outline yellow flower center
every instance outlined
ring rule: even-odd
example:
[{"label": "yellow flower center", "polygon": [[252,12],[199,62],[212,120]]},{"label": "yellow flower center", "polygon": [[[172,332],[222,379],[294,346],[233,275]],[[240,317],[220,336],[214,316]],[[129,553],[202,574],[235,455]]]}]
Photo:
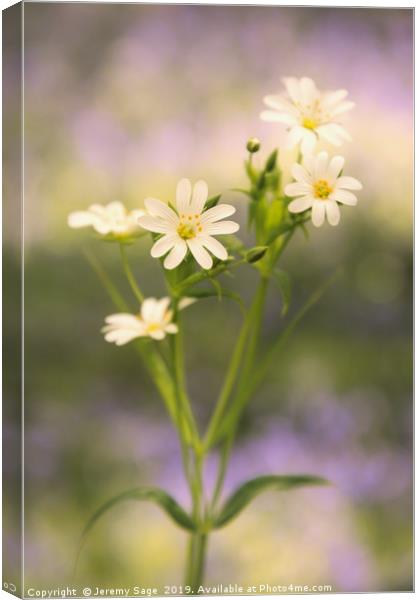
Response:
[{"label": "yellow flower center", "polygon": [[309,117],[303,117],[302,122],[302,126],[308,129],[312,130],[316,128],[319,124],[319,123],[316,119]]},{"label": "yellow flower center", "polygon": [[149,323],[147,327],[147,332],[150,333],[157,331],[160,329],[161,329],[161,325],[158,323]]},{"label": "yellow flower center", "polygon": [[322,180],[319,180],[313,184],[313,188],[315,197],[321,199],[327,199],[332,192],[332,188],[326,180],[320,179]]}]

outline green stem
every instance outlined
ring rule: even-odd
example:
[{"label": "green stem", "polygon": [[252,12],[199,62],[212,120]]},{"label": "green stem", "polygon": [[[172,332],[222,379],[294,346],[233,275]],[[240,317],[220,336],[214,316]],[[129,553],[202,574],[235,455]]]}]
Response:
[{"label": "green stem", "polygon": [[122,263],[125,275],[134,294],[136,298],[140,304],[144,301],[144,296],[139,287],[136,281],[129,264],[124,244],[120,244],[120,251]]},{"label": "green stem", "polygon": [[208,536],[207,534],[200,532],[193,532],[190,537],[188,548],[185,583],[190,589],[190,594],[194,594],[197,595],[199,589],[202,584],[204,575]]},{"label": "green stem", "polygon": [[[234,350],[222,390],[205,437],[204,446],[207,450],[214,444],[227,404],[236,381],[250,333],[253,329],[256,322],[260,323],[267,288],[268,280],[264,277],[262,277],[252,304],[242,327],[241,332]],[[242,372],[247,373],[247,369],[252,362],[252,358],[248,358]],[[251,339],[251,344],[255,346],[255,334]],[[246,354],[249,355],[249,348]],[[257,337],[259,332],[256,332]]]},{"label": "green stem", "polygon": [[247,340],[255,318],[255,314],[262,309],[266,288],[265,279],[262,279],[251,306],[243,323],[239,337],[235,346],[225,379],[213,414],[204,439],[204,448],[208,449],[212,446],[214,438],[219,427],[232,391],[234,387],[241,364]]},{"label": "green stem", "polygon": [[225,431],[230,431],[230,428],[234,428],[245,405],[248,400],[265,378],[273,360],[280,350],[288,340],[295,328],[310,309],[318,301],[340,273],[340,268],[312,293],[304,304],[287,326],[281,335],[277,340],[270,348],[260,362],[259,368],[242,388],[242,395],[238,399],[238,403],[226,416],[224,423],[224,428],[221,434]]},{"label": "green stem", "polygon": [[110,298],[113,303],[119,310],[123,311],[127,311],[128,309],[127,305],[123,297],[119,292],[94,254],[88,249],[84,249],[83,252],[92,269],[96,274]]},{"label": "green stem", "polygon": [[[175,392],[172,379],[164,361],[155,351],[151,351],[148,343],[144,340],[140,340],[134,343],[135,348],[142,359],[150,376],[159,392],[169,414],[173,422],[176,423],[176,403]],[[127,304],[102,266],[98,259],[89,250],[85,249],[84,253],[90,265],[95,272],[112,301],[118,310],[125,312],[129,310]]]},{"label": "green stem", "polygon": [[191,408],[191,404],[186,389],[183,346],[182,331],[180,320],[179,312],[176,311],[174,318],[177,322],[178,326],[178,333],[173,336],[172,340],[172,347],[174,371],[177,393],[181,409],[190,433],[191,438],[196,449],[200,450],[201,448],[200,439],[196,421]]},{"label": "green stem", "polygon": [[[252,327],[248,346],[246,352],[242,371],[243,375],[237,393],[232,402],[232,411],[239,403],[243,390],[247,387],[250,375],[253,370],[262,322],[263,312],[268,285],[268,279],[262,278],[253,304]],[[219,469],[211,505],[213,511],[220,496],[225,476],[229,459],[236,433],[237,422],[233,422],[231,429],[227,429],[227,435],[225,440],[219,465]]]}]

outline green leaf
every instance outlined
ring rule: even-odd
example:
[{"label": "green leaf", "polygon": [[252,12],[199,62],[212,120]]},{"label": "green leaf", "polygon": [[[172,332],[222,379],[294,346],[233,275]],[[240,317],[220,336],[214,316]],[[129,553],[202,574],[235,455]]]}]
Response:
[{"label": "green leaf", "polygon": [[[238,303],[242,312],[245,313],[245,308],[241,295],[225,288],[221,287],[217,289],[210,289],[206,288],[202,289],[190,289],[185,292],[185,297],[191,297],[201,299],[205,298],[216,297],[220,300],[222,296],[223,297],[233,300]],[[214,283],[215,279],[210,282]]]},{"label": "green leaf", "polygon": [[224,526],[233,519],[258,495],[264,491],[270,489],[281,491],[285,491],[304,486],[319,485],[327,485],[328,481],[320,477],[309,475],[265,475],[248,481],[240,486],[227,500],[214,522],[214,528],[220,528]]},{"label": "green leaf", "polygon": [[290,306],[291,298],[291,283],[290,278],[287,272],[282,270],[277,269],[273,271],[274,282],[276,282],[280,290],[282,296],[283,304],[281,315],[284,316],[286,315]]},{"label": "green leaf", "polygon": [[129,500],[134,500],[143,501],[148,500],[154,502],[178,525],[184,529],[191,531],[195,531],[195,525],[192,519],[180,505],[166,492],[160,488],[142,487],[138,487],[124,492],[112,498],[100,506],[92,515],[88,521],[83,531],[80,542],[76,560],[76,567],[82,549],[88,535],[99,519],[112,508],[121,502]]},{"label": "green leaf", "polygon": [[190,287],[208,279],[210,279],[226,271],[234,263],[234,259],[232,257],[228,257],[227,261],[221,261],[217,264],[212,269],[208,270],[203,269],[189,276],[172,289],[177,296],[186,295],[185,291],[189,289]]},{"label": "green leaf", "polygon": [[221,194],[218,194],[208,199],[205,204],[204,210],[208,210],[208,209],[212,208],[217,205],[221,197]]},{"label": "green leaf", "polygon": [[265,165],[265,169],[264,169],[267,173],[273,170],[276,164],[278,151],[276,148],[269,156],[267,160]]},{"label": "green leaf", "polygon": [[254,197],[253,193],[249,190],[248,190],[241,188],[230,188],[230,191],[241,193],[247,196],[252,199],[254,199]]}]

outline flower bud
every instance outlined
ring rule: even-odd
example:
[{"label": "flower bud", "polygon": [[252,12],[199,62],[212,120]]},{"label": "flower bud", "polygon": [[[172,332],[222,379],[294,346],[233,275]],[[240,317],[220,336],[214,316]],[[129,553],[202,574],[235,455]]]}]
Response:
[{"label": "flower bud", "polygon": [[260,141],[256,138],[255,137],[249,139],[246,146],[247,150],[251,153],[255,153],[259,151],[260,147]]},{"label": "flower bud", "polygon": [[245,258],[248,263],[253,263],[258,261],[263,258],[267,251],[268,247],[269,246],[255,246],[255,247],[251,249],[246,253]]}]

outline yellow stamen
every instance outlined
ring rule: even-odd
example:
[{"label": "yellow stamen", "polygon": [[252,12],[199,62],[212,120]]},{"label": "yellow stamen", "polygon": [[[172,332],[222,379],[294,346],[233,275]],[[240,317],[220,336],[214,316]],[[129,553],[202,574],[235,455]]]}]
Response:
[{"label": "yellow stamen", "polygon": [[313,188],[315,197],[321,199],[327,199],[332,192],[333,190],[332,188],[327,181],[322,179],[323,180],[319,180],[313,184]]},{"label": "yellow stamen", "polygon": [[178,226],[177,228],[177,232],[179,236],[183,239],[191,239],[195,237],[195,230],[193,226],[189,224],[181,222]]}]

